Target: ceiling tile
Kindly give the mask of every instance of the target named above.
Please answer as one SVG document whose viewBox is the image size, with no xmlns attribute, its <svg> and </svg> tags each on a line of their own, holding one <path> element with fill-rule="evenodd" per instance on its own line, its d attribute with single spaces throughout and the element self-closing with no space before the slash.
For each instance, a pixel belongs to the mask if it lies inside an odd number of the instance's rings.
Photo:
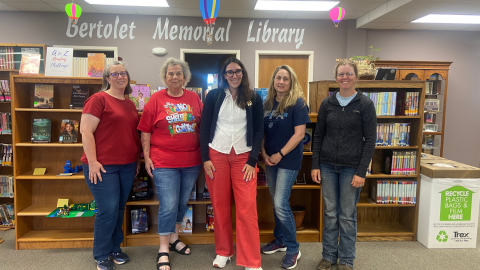
<svg viewBox="0 0 480 270">
<path fill-rule="evenodd" d="M 250 18 L 286 18 L 287 14 L 288 16 L 289 11 L 273 11 L 257 10 L 253 10 L 250 15 Z"/>
<path fill-rule="evenodd" d="M 446 30 L 455 31 L 464 30 L 472 26 L 473 25 L 459 24 L 436 24 L 429 29 L 430 30 Z"/>
<path fill-rule="evenodd" d="M 81 5 L 82 9 L 82 12 L 89 13 L 99 13 L 93 7 L 87 4 L 88 5 Z M 58 4 L 48 4 L 51 6 L 55 8 L 59 11 L 65 12 L 65 5 L 67 4 L 60 4 L 56 3 Z"/>
<path fill-rule="evenodd" d="M 96 10 L 101 13 L 105 13 L 124 14 L 137 14 L 134 9 L 130 6 L 122 6 L 104 5 L 93 5 L 95 9 Z"/>
<path fill-rule="evenodd" d="M 132 7 L 135 11 L 137 14 L 150 15 L 155 15 L 170 16 L 174 16 L 175 14 L 173 8 L 161 7 L 139 7 L 135 6 L 137 7 Z"/>
<path fill-rule="evenodd" d="M 480 15 L 480 1 L 476 3 L 470 3 L 462 4 L 464 3 L 451 4 L 447 4 L 441 7 L 443 8 L 438 12 L 436 13 L 441 14 L 446 14 L 467 15 Z"/>
<path fill-rule="evenodd" d="M 326 15 L 328 15 L 328 11 L 291 11 L 287 14 L 286 18 L 289 19 L 321 19 Z"/>
<path fill-rule="evenodd" d="M 396 29 L 411 30 L 427 30 L 431 28 L 434 24 L 428 24 L 410 23 L 406 23 L 400 26 L 394 28 Z"/>
<path fill-rule="evenodd" d="M 175 15 L 180 16 L 186 16 L 197 17 L 201 17 L 201 14 L 198 8 L 172 8 Z"/>
<path fill-rule="evenodd" d="M 194 8 L 199 7 L 199 0 L 167 0 L 167 2 L 171 8 Z"/>
<path fill-rule="evenodd" d="M 72 0 L 41 0 L 39 1 L 44 2 L 50 4 L 63 4 L 65 5 L 69 3 L 72 3 Z M 80 5 L 82 8 L 83 10 L 83 6 L 86 4 L 87 5 L 89 4 L 84 1 L 85 0 L 75 0 L 74 3 Z M 3 1 L 5 0 L 0 0 Z"/>
<path fill-rule="evenodd" d="M 220 9 L 218 13 L 218 17 L 229 18 L 249 18 L 252 11 L 250 10 L 226 10 Z"/>
<path fill-rule="evenodd" d="M 17 11 L 20 10 L 8 4 L 0 2 L 0 10 L 7 11 Z"/>
<path fill-rule="evenodd" d="M 236 0 L 221 0 L 221 4 L 220 9 L 228 9 L 243 10 L 250 9 L 248 10 L 253 10 L 256 4 L 257 0 L 240 0 L 242 1 Z M 197 4 L 199 1 L 200 0 L 197 0 Z"/>
<path fill-rule="evenodd" d="M 393 29 L 400 26 L 404 24 L 405 23 L 375 23 L 371 22 L 364 25 L 361 27 L 359 28 L 366 29 Z"/>
<path fill-rule="evenodd" d="M 10 3 L 8 4 L 14 7 L 23 11 L 39 11 L 43 12 L 54 11 L 58 11 L 57 9 L 45 3 Z"/>
<path fill-rule="evenodd" d="M 358 12 L 363 11 L 367 12 L 372 10 L 377 7 L 383 4 L 382 2 L 359 1 L 341 1 L 339 4 L 340 7 L 344 8 L 346 13 L 350 11 Z M 388 2 L 386 1 L 385 1 L 383 2 Z"/>
</svg>

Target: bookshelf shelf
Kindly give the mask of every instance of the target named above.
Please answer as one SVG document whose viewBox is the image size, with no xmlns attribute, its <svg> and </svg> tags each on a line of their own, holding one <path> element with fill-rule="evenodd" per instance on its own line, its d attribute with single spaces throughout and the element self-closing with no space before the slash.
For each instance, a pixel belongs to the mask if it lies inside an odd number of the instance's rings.
<svg viewBox="0 0 480 270">
<path fill-rule="evenodd" d="M 423 132 L 424 135 L 443 135 L 443 132 Z"/>
<path fill-rule="evenodd" d="M 56 207 L 51 205 L 32 205 L 17 213 L 17 216 L 40 216 L 44 217 L 49 214 L 56 209 Z"/>
<path fill-rule="evenodd" d="M 15 111 L 20 112 L 42 112 L 49 113 L 53 112 L 64 113 L 81 113 L 82 111 L 82 109 L 45 109 L 27 108 L 15 108 Z"/>
<path fill-rule="evenodd" d="M 410 123 L 409 146 L 376 146 L 372 160 L 372 174 L 366 176 L 367 180 L 360 194 L 360 199 L 357 205 L 357 241 L 416 241 L 416 228 L 418 213 L 418 205 L 406 204 L 401 205 L 395 204 L 377 204 L 368 199 L 372 190 L 377 184 L 377 180 L 390 180 L 419 181 L 420 157 L 422 148 L 423 112 L 417 116 L 377 116 L 377 123 Z M 425 94 L 425 81 L 407 81 L 358 81 L 355 87 L 363 92 L 395 92 L 399 93 L 406 92 L 419 92 L 418 111 L 424 112 Z M 397 175 L 385 174 L 385 160 L 391 150 L 397 151 L 416 152 L 416 169 L 415 174 L 407 175 Z M 328 97 L 330 93 L 339 88 L 337 83 L 333 81 L 310 82 L 309 105 L 312 112 L 318 111 L 323 99 Z M 402 106 L 399 98 L 395 106 Z M 417 185 L 417 202 L 419 191 L 419 185 Z M 397 95 L 397 99 L 402 96 Z"/>
<path fill-rule="evenodd" d="M 298 184 L 294 184 L 292 188 L 292 189 L 301 190 L 319 190 L 321 189 L 320 185 L 309 185 L 305 184 L 305 185 Z M 261 190 L 263 189 L 268 190 L 268 186 L 257 186 L 257 190 Z"/>
<path fill-rule="evenodd" d="M 74 147 L 78 147 L 82 148 L 84 144 L 80 143 L 35 143 L 27 142 L 23 142 L 21 143 L 16 143 L 15 146 L 20 147 L 63 147 L 67 148 Z"/>
<path fill-rule="evenodd" d="M 312 156 L 313 152 L 303 152 L 303 155 L 306 156 Z"/>
<path fill-rule="evenodd" d="M 128 201 L 126 205 L 135 205 L 144 206 L 142 205 L 148 206 L 146 205 L 158 206 L 159 202 L 158 199 L 151 199 L 147 200 L 133 201 Z M 204 204 L 206 205 L 211 204 L 211 200 L 210 199 L 206 199 L 200 198 L 199 199 L 193 200 L 189 200 L 188 204 L 194 205 L 195 204 L 201 205 Z M 197 199 L 199 195 L 200 194 L 197 194 Z"/>
<path fill-rule="evenodd" d="M 48 172 L 44 175 L 33 175 L 33 171 L 29 171 L 29 172 L 19 175 L 16 176 L 16 179 L 21 180 L 81 180 L 79 179 L 83 180 L 85 179 L 83 173 L 84 172 L 80 173 L 70 176 L 58 176 L 61 172 L 62 171 L 55 172 L 57 173 Z"/>
</svg>

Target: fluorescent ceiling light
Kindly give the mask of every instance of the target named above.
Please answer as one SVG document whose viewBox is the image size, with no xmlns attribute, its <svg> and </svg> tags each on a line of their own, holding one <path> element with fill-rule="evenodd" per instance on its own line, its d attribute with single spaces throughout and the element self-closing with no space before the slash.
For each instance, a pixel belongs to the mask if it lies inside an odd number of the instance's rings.
<svg viewBox="0 0 480 270">
<path fill-rule="evenodd" d="M 423 17 L 416 20 L 412 21 L 412 23 L 439 23 L 460 24 L 480 24 L 480 16 L 476 15 L 457 15 L 437 14 L 430 14 L 428 15 Z"/>
<path fill-rule="evenodd" d="M 131 6 L 139 6 L 158 7 L 169 7 L 169 6 L 166 0 L 85 0 L 87 3 L 97 5 L 110 5 Z"/>
<path fill-rule="evenodd" d="M 255 10 L 276 10 L 297 11 L 328 11 L 337 5 L 340 1 L 260 1 L 260 0 L 256 2 Z"/>
</svg>

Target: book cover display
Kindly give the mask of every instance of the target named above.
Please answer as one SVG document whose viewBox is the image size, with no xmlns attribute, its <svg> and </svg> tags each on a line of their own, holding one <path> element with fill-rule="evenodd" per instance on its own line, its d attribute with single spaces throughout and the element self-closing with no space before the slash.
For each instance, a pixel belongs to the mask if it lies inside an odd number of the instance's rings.
<svg viewBox="0 0 480 270">
<path fill-rule="evenodd" d="M 40 66 L 40 61 L 41 55 L 39 54 L 23 54 L 22 56 L 19 73 L 21 75 L 37 75 L 39 74 Z"/>
<path fill-rule="evenodd" d="M 207 205 L 206 208 L 206 230 L 209 231 L 214 232 L 214 217 L 213 206 L 211 205 Z"/>
<path fill-rule="evenodd" d="M 148 101 L 149 100 L 151 95 L 150 86 L 146 84 L 131 84 L 132 92 L 130 96 L 130 98 L 134 103 L 138 111 L 143 111 L 145 105 Z"/>
<path fill-rule="evenodd" d="M 101 53 L 88 53 L 87 57 L 88 59 L 88 77 L 102 77 L 103 71 L 105 67 L 105 61 L 106 57 L 105 54 Z"/>
<path fill-rule="evenodd" d="M 88 93 L 89 89 L 88 86 L 82 85 L 83 86 L 75 85 L 72 88 L 72 90 L 70 106 L 71 109 L 79 108 L 83 108 L 84 104 L 84 103 L 88 97 Z"/>
<path fill-rule="evenodd" d="M 146 208 L 142 208 L 144 209 L 137 209 L 131 210 L 131 218 L 132 234 L 143 233 L 148 232 L 148 224 Z"/>
<path fill-rule="evenodd" d="M 183 233 L 192 233 L 193 227 L 193 210 L 192 205 L 187 205 L 187 209 L 185 213 L 184 217 L 181 223 L 180 232 Z"/>
<path fill-rule="evenodd" d="M 303 141 L 303 151 L 306 152 L 311 152 L 312 150 L 311 148 L 313 136 L 313 129 L 311 128 L 306 128 L 305 135 Z"/>
<path fill-rule="evenodd" d="M 61 123 L 60 133 L 59 140 L 60 143 L 76 143 L 77 141 L 79 129 L 79 122 L 80 121 L 76 120 L 63 119 Z"/>
<path fill-rule="evenodd" d="M 53 85 L 47 85 L 37 84 L 35 85 L 34 104 L 34 108 L 53 108 L 54 104 L 54 99 L 53 101 L 54 93 L 54 89 Z"/>
<path fill-rule="evenodd" d="M 47 143 L 51 142 L 51 126 L 52 120 L 50 119 L 33 119 L 32 130 L 32 134 L 31 141 L 37 143 Z"/>
</svg>

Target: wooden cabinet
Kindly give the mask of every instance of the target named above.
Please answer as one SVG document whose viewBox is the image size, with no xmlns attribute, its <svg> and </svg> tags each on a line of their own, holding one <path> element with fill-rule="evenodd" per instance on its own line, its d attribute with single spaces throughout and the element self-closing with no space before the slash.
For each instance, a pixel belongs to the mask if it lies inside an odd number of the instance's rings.
<svg viewBox="0 0 480 270">
<path fill-rule="evenodd" d="M 412 204 L 377 204 L 369 200 L 372 190 L 377 184 L 377 180 L 385 180 L 383 181 L 398 180 L 415 181 L 419 183 L 422 136 L 423 114 L 417 116 L 405 116 L 401 115 L 389 116 L 377 116 L 377 123 L 410 123 L 411 127 L 410 132 L 410 139 L 409 146 L 376 146 L 372 160 L 372 174 L 366 176 L 366 180 L 365 185 L 362 189 L 359 201 L 357 205 L 357 241 L 416 241 L 416 229 L 418 209 L 418 205 Z M 419 112 L 423 111 L 425 85 L 425 81 L 358 81 L 355 87 L 363 92 L 419 92 Z M 416 151 L 416 167 L 415 174 L 411 175 L 390 175 L 383 172 L 385 168 L 385 153 L 390 150 L 403 151 Z M 320 81 L 316 82 L 310 82 L 310 108 L 311 112 L 317 112 L 321 104 L 323 98 L 328 97 L 329 93 L 339 89 L 338 84 L 334 81 Z M 419 188 L 417 184 L 417 202 L 418 200 Z M 396 106 L 400 105 L 397 100 Z"/>
<path fill-rule="evenodd" d="M 380 60 L 375 63 L 376 67 L 394 67 L 398 68 L 396 80 L 415 80 L 426 81 L 435 92 L 426 91 L 426 99 L 438 99 L 440 104 L 439 112 L 424 111 L 424 124 L 436 125 L 437 130 L 433 131 L 427 128 L 423 133 L 422 151 L 429 154 L 433 154 L 439 156 L 443 156 L 443 151 L 447 97 L 448 79 L 448 72 L 452 62 L 438 61 L 400 61 Z"/>
</svg>

